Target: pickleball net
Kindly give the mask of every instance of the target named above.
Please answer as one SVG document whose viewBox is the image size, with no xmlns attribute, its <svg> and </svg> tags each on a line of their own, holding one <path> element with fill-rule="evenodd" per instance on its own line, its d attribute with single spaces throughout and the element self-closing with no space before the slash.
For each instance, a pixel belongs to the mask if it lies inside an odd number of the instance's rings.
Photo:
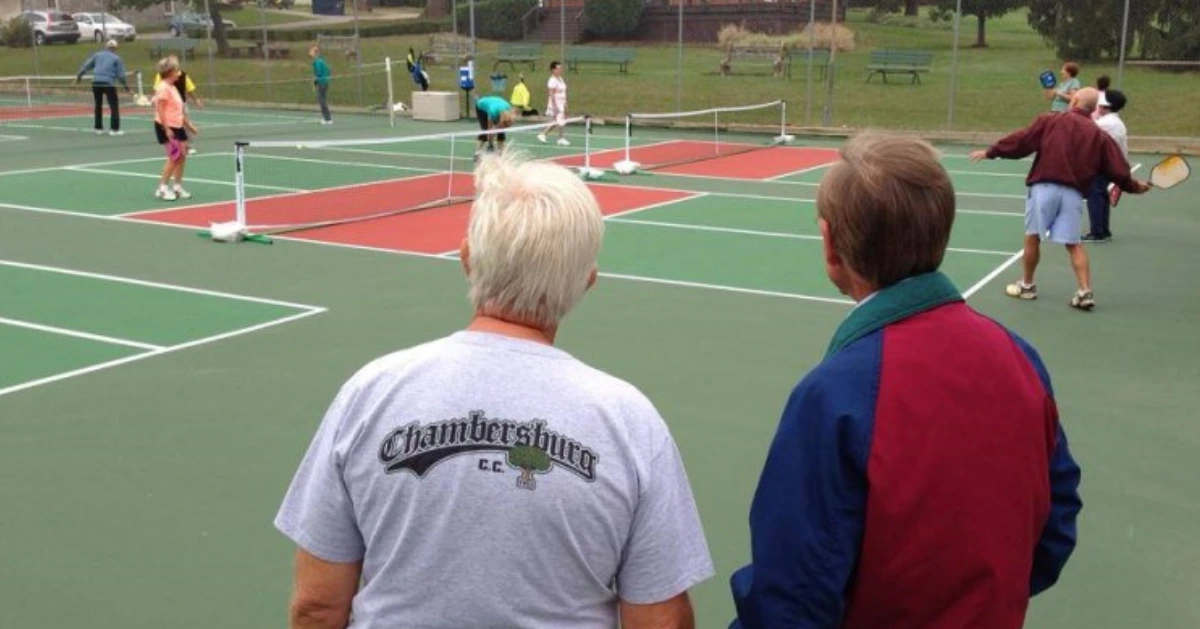
<svg viewBox="0 0 1200 629">
<path fill-rule="evenodd" d="M 582 116 L 566 120 L 568 135 L 582 135 L 581 141 L 568 147 L 542 142 L 536 136 L 545 132 L 546 123 L 513 126 L 506 129 L 470 130 L 413 136 L 330 140 L 308 139 L 282 140 L 250 140 L 236 142 L 234 159 L 235 207 L 229 223 L 214 225 L 213 237 L 226 233 L 278 234 L 364 221 L 469 202 L 474 198 L 474 171 L 478 155 L 499 149 L 502 135 L 504 150 L 519 150 L 537 159 L 590 162 L 590 118 Z M 491 143 L 480 149 L 480 136 Z"/>
<path fill-rule="evenodd" d="M 624 159 L 614 166 L 624 175 L 637 170 L 646 171 L 688 164 L 761 150 L 791 142 L 795 138 L 787 134 L 787 104 L 783 100 L 678 112 L 636 112 L 625 116 Z"/>
</svg>

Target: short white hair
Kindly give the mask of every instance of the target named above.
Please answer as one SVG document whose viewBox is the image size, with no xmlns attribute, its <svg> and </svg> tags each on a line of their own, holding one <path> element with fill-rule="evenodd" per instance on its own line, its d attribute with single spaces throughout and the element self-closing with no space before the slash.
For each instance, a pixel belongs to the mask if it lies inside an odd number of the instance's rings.
<svg viewBox="0 0 1200 629">
<path fill-rule="evenodd" d="M 473 204 L 468 228 L 470 300 L 478 313 L 513 320 L 543 328 L 555 327 L 579 303 L 587 289 L 589 278 L 596 268 L 605 226 L 598 201 L 581 179 L 564 166 L 544 161 L 531 161 L 509 150 L 496 154 L 484 154 L 475 172 L 476 199 Z"/>
</svg>

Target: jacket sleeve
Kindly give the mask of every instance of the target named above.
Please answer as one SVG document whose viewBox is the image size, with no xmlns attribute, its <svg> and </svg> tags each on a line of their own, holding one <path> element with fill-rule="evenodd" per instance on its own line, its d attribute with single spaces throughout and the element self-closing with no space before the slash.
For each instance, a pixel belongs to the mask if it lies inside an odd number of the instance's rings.
<svg viewBox="0 0 1200 629">
<path fill-rule="evenodd" d="M 128 89 L 127 77 L 126 76 L 127 72 L 123 60 L 118 57 L 115 65 L 116 79 L 120 82 L 122 86 Z"/>
<path fill-rule="evenodd" d="M 1081 469 L 1070 453 L 1066 434 L 1060 421 L 1056 421 L 1054 448 L 1049 465 L 1051 501 L 1050 512 L 1034 552 L 1030 588 L 1031 596 L 1035 596 L 1053 586 L 1057 581 L 1076 545 L 1077 533 L 1076 521 L 1082 509 L 1082 503 L 1078 490 L 1081 480 Z M 1036 350 L 1014 333 L 1013 337 L 1037 372 L 1049 396 L 1053 399 L 1054 394 L 1050 377 Z"/>
<path fill-rule="evenodd" d="M 1037 117 L 1028 127 L 1012 133 L 1000 139 L 989 148 L 986 153 L 989 159 L 1001 158 L 1012 159 L 1020 159 L 1032 154 L 1038 150 L 1044 131 L 1047 114 Z"/>
<path fill-rule="evenodd" d="M 882 335 L 857 341 L 813 372 L 795 389 L 785 408 L 754 497 L 750 517 L 752 563 L 735 572 L 730 582 L 738 618 L 732 626 L 748 629 L 787 627 L 820 629 L 840 627 L 844 614 L 846 593 L 860 549 L 867 494 L 866 468 L 877 386 L 878 361 Z"/>
<path fill-rule="evenodd" d="M 1107 179 L 1113 182 L 1123 191 L 1132 193 L 1138 190 L 1128 162 L 1122 153 L 1119 146 L 1115 140 L 1105 133 L 1101 143 L 1102 171 Z"/>
<path fill-rule="evenodd" d="M 94 68 L 95 64 L 95 53 L 89 56 L 81 66 L 76 76 L 77 80 L 81 78 L 86 73 Z"/>
</svg>

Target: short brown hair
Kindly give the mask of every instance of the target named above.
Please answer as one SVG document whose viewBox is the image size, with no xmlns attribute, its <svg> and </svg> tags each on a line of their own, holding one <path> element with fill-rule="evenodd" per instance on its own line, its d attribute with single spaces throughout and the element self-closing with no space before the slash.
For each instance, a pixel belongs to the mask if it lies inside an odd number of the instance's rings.
<svg viewBox="0 0 1200 629">
<path fill-rule="evenodd" d="M 937 151 L 926 140 L 874 133 L 866 133 L 851 139 L 840 151 L 840 160 L 832 166 L 823 179 L 816 198 L 818 216 L 828 224 L 833 249 L 848 267 L 878 288 L 884 288 L 909 277 L 938 270 L 944 258 L 956 212 L 956 197 L 949 175 L 940 163 Z"/>
<path fill-rule="evenodd" d="M 1078 76 L 1080 69 L 1079 63 L 1073 62 L 1067 62 L 1064 66 L 1065 71 L 1073 78 Z"/>
</svg>

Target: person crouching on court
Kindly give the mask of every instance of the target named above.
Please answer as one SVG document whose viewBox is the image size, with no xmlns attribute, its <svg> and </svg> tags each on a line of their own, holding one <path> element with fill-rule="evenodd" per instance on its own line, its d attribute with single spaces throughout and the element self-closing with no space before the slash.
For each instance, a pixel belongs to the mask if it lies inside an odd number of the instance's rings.
<svg viewBox="0 0 1200 629">
<path fill-rule="evenodd" d="M 954 188 L 933 147 L 920 139 L 865 134 L 848 142 L 818 189 L 817 212 L 826 272 L 834 285 L 857 303 L 835 332 L 823 361 L 795 386 L 782 413 L 750 510 L 752 563 L 734 573 L 731 583 L 738 618 L 732 626 L 747 629 L 783 627 L 945 629 L 979 626 L 1001 629 L 1021 628 L 1030 597 L 1054 585 L 1075 546 L 1080 470 L 1069 452 L 1047 372 L 1034 348 L 1010 331 L 972 309 L 940 269 L 956 212 Z"/>
<path fill-rule="evenodd" d="M 167 157 L 155 196 L 164 200 L 173 201 L 178 198 L 187 199 L 192 195 L 181 186 L 188 153 L 188 132 L 198 133 L 197 129 L 185 115 L 182 99 L 174 84 L 179 76 L 179 63 L 174 57 L 168 57 L 158 61 L 157 70 L 162 79 L 156 87 L 152 103 L 155 109 L 154 128 L 158 143 L 164 147 Z M 174 188 L 169 187 L 173 177 Z"/>
<path fill-rule="evenodd" d="M 478 137 L 477 157 L 482 153 L 485 147 L 490 151 L 503 150 L 506 139 L 506 133 L 487 133 L 496 129 L 502 129 L 510 127 L 515 122 L 515 113 L 511 104 L 502 97 L 489 95 L 478 99 L 475 106 L 477 117 L 482 132 Z"/>
<path fill-rule="evenodd" d="M 598 629 L 691 628 L 694 618 L 687 590 L 715 574 L 678 448 L 656 408 L 634 386 L 589 366 L 553 345 L 561 324 L 595 282 L 604 225 L 598 202 L 580 178 L 561 165 L 499 153 L 482 157 L 476 173 L 476 196 L 460 251 L 475 315 L 463 331 L 373 360 L 341 387 L 324 417 L 278 512 L 274 525 L 297 544 L 290 626 L 345 628 L 352 613 L 355 629 L 505 627 Z"/>
</svg>

